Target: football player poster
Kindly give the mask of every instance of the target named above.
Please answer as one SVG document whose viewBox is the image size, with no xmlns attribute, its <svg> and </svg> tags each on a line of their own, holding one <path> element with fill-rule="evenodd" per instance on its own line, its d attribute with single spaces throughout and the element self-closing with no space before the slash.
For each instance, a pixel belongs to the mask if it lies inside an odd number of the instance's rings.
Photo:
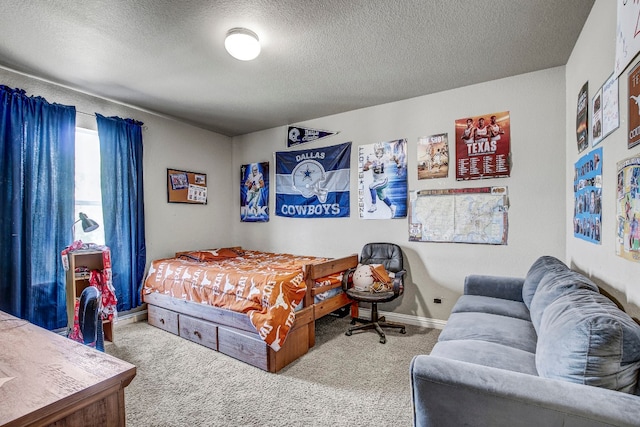
<svg viewBox="0 0 640 427">
<path fill-rule="evenodd" d="M 392 141 L 359 146 L 358 163 L 358 187 L 359 191 L 358 200 L 359 217 L 363 219 L 381 219 L 402 218 L 407 216 L 407 162 L 406 157 L 407 143 L 406 138 Z"/>
<path fill-rule="evenodd" d="M 493 113 L 480 116 L 466 117 L 455 121 L 456 173 L 456 181 L 503 177 L 509 177 L 511 165 L 510 152 L 510 116 L 509 111 Z"/>
<path fill-rule="evenodd" d="M 299 218 L 323 218 L 346 217 L 350 215 L 350 200 L 349 183 L 351 147 L 351 141 L 338 145 L 297 151 L 275 152 L 276 178 L 276 216 Z"/>
<path fill-rule="evenodd" d="M 253 163 L 241 166 L 241 221 L 246 222 L 267 222 L 269 219 L 268 204 L 269 188 L 268 184 L 269 170 L 269 162 Z"/>
</svg>

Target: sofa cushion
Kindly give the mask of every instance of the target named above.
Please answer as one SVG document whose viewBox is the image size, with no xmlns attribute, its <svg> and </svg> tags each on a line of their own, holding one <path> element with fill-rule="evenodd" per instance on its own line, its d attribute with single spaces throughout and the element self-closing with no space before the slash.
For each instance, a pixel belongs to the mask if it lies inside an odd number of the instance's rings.
<svg viewBox="0 0 640 427">
<path fill-rule="evenodd" d="M 522 299 L 529 309 L 534 295 L 539 284 L 544 275 L 551 271 L 557 271 L 568 270 L 568 267 L 563 262 L 556 258 L 551 256 L 541 256 L 531 266 L 525 278 L 522 290 Z"/>
<path fill-rule="evenodd" d="M 452 310 L 453 313 L 462 312 L 480 312 L 500 315 L 517 318 L 530 321 L 529 311 L 524 303 L 505 299 L 478 295 L 462 295 L 457 301 Z"/>
<path fill-rule="evenodd" d="M 535 364 L 535 354 L 526 351 L 496 343 L 484 341 L 460 339 L 462 340 L 440 341 L 435 345 L 430 354 L 436 356 L 491 367 L 503 369 L 538 376 Z"/>
<path fill-rule="evenodd" d="M 611 389 L 631 393 L 635 393 L 640 366 L 640 326 L 610 300 L 599 293 L 582 289 L 563 295 L 549 305 L 542 316 L 536 353 L 536 366 L 540 376 Z"/>
<path fill-rule="evenodd" d="M 511 317 L 486 313 L 468 312 L 452 313 L 447 322 L 446 326 L 439 335 L 439 341 L 447 341 L 465 339 L 492 342 L 534 353 L 536 349 L 537 336 L 531 322 L 524 320 Z"/>
<path fill-rule="evenodd" d="M 598 292 L 598 287 L 593 282 L 583 275 L 571 270 L 568 269 L 560 271 L 550 271 L 542 277 L 535 293 L 530 306 L 530 318 L 537 332 L 539 330 L 541 319 L 544 311 L 552 301 L 567 293 L 575 291 L 579 289 L 586 289 L 596 293 Z"/>
</svg>

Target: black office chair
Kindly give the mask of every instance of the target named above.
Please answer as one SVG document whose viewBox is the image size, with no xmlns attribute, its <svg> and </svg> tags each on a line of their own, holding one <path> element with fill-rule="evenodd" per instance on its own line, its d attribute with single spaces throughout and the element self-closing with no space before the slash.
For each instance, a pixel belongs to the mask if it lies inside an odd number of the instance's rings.
<svg viewBox="0 0 640 427">
<path fill-rule="evenodd" d="M 85 345 L 95 345 L 96 349 L 104 352 L 104 344 L 102 326 L 102 321 L 100 317 L 101 294 L 97 288 L 93 286 L 89 286 L 83 290 L 80 297 L 78 313 L 78 322 L 83 341 Z"/>
<path fill-rule="evenodd" d="M 396 275 L 393 280 L 393 287 L 390 291 L 380 292 L 359 291 L 354 288 L 351 277 L 355 269 L 348 271 L 343 277 L 343 289 L 351 299 L 360 302 L 371 303 L 371 319 L 352 318 L 351 324 L 355 325 L 357 321 L 363 324 L 350 327 L 346 335 L 351 336 L 353 332 L 358 330 L 375 329 L 380 337 L 380 343 L 386 343 L 386 337 L 382 329 L 383 327 L 398 328 L 402 334 L 406 333 L 405 325 L 392 322 L 386 322 L 384 316 L 379 318 L 377 304 L 391 301 L 403 294 L 404 286 L 404 277 L 406 272 L 403 268 L 403 259 L 401 250 L 399 246 L 391 243 L 368 243 L 363 247 L 360 259 L 360 264 L 382 264 L 388 272 L 392 272 Z"/>
</svg>

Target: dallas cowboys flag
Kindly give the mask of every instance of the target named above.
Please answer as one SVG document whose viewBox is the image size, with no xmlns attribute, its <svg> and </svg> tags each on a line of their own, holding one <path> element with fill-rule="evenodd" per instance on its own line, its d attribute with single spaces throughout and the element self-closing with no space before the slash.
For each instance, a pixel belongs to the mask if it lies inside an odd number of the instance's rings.
<svg viewBox="0 0 640 427">
<path fill-rule="evenodd" d="M 288 126 L 287 134 L 288 136 L 287 143 L 287 147 L 291 147 L 302 144 L 307 142 L 314 141 L 324 138 L 332 136 L 338 133 L 338 132 L 327 131 L 303 127 L 297 126 Z"/>
<path fill-rule="evenodd" d="M 287 217 L 307 218 L 346 217 L 350 216 L 349 184 L 351 141 L 340 145 L 298 151 L 280 152 L 275 152 L 276 178 L 276 215 Z"/>
</svg>

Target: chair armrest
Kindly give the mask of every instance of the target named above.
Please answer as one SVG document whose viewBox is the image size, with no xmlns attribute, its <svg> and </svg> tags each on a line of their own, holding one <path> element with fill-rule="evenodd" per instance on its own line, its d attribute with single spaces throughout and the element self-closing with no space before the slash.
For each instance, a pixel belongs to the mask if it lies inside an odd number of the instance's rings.
<svg viewBox="0 0 640 427">
<path fill-rule="evenodd" d="M 395 295 L 397 296 L 402 294 L 404 290 L 404 277 L 406 274 L 406 270 L 401 270 L 397 272 L 396 271 L 393 281 L 393 290 Z"/>
<path fill-rule="evenodd" d="M 464 295 L 476 295 L 485 296 L 523 302 L 522 294 L 522 290 L 524 282 L 524 278 L 509 277 L 501 276 L 477 275 L 470 275 L 465 278 L 464 287 Z"/>
<path fill-rule="evenodd" d="M 539 425 L 550 426 L 586 425 L 593 426 L 637 426 L 640 419 L 640 397 L 629 394 L 596 387 L 556 380 L 434 356 L 420 355 L 414 357 L 410 365 L 413 408 L 414 426 L 464 425 L 517 426 Z"/>
<path fill-rule="evenodd" d="M 343 291 L 345 291 L 350 288 L 353 287 L 352 277 L 354 272 L 355 272 L 356 268 L 350 268 L 343 273 L 342 283 L 342 287 Z"/>
</svg>

